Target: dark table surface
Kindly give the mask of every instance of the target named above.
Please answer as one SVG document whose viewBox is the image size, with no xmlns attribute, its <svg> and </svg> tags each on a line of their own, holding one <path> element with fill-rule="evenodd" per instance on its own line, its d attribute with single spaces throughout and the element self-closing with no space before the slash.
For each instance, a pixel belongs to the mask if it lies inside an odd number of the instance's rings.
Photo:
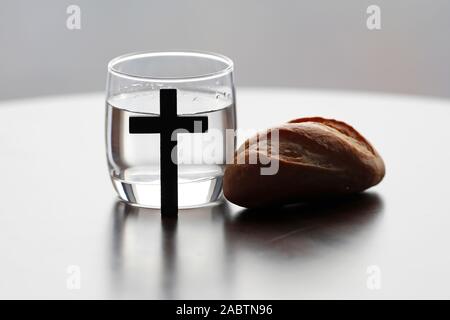
<svg viewBox="0 0 450 320">
<path fill-rule="evenodd" d="M 107 173 L 104 143 L 104 110 L 103 93 L 7 101 L 0 103 L 0 284 L 0 298 L 173 298 L 177 299 L 342 298 L 450 298 L 450 150 L 450 101 L 414 97 L 316 91 L 238 88 L 238 127 L 243 128 L 265 128 L 297 117 L 318 115 L 343 120 L 354 126 L 373 143 L 385 160 L 387 172 L 384 182 L 363 194 L 347 199 L 271 210 L 249 211 L 226 202 L 216 206 L 181 211 L 177 222 L 162 219 L 157 210 L 132 208 L 117 200 Z"/>
</svg>

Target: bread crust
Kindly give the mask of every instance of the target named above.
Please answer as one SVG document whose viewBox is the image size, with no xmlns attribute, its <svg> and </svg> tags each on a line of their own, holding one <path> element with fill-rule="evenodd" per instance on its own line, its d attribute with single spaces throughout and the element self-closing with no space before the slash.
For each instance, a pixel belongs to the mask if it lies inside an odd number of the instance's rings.
<svg viewBox="0 0 450 320">
<path fill-rule="evenodd" d="M 349 125 L 340 121 L 318 117 L 309 117 L 292 120 L 278 127 L 270 129 L 264 134 L 250 138 L 236 151 L 234 162 L 226 167 L 224 177 L 224 195 L 230 201 L 240 206 L 251 208 L 274 205 L 279 205 L 312 200 L 325 197 L 345 195 L 363 191 L 379 183 L 385 175 L 385 166 L 381 157 L 375 149 L 362 135 Z M 279 161 L 279 171 L 273 175 L 261 175 L 261 169 L 268 159 Z M 278 130 L 279 138 L 279 145 L 272 146 L 271 135 L 273 130 Z M 237 157 L 246 159 L 245 164 L 238 164 Z M 260 160 L 255 164 L 249 164 L 248 160 L 252 158 Z M 277 155 L 275 146 L 280 150 Z M 263 149 L 259 146 L 270 146 Z"/>
</svg>

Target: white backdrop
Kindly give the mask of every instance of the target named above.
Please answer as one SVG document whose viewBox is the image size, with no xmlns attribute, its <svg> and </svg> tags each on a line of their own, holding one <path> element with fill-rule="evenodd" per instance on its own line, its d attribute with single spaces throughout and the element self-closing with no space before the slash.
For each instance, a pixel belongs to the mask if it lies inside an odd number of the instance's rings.
<svg viewBox="0 0 450 320">
<path fill-rule="evenodd" d="M 0 99 L 40 95 L 100 90 L 104 89 L 106 64 L 112 57 L 128 52 L 146 50 L 190 49 L 213 51 L 228 55 L 235 61 L 237 85 L 280 86 L 378 91 L 450 97 L 450 0 L 309 0 L 305 1 L 283 0 L 209 0 L 167 1 L 47 0 L 2 0 L 0 6 Z M 371 31 L 366 28 L 367 8 L 371 3 L 381 7 L 381 30 Z M 81 30 L 70 30 L 66 28 L 67 6 L 75 4 L 81 8 Z"/>
</svg>

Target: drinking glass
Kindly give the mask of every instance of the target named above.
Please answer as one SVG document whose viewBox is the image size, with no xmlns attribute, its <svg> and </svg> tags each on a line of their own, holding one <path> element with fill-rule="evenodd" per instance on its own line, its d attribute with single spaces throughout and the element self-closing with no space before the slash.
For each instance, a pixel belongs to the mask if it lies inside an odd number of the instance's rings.
<svg viewBox="0 0 450 320">
<path fill-rule="evenodd" d="M 184 208 L 206 205 L 217 201 L 221 198 L 224 167 L 228 156 L 235 148 L 234 136 L 230 138 L 230 133 L 236 130 L 235 93 L 233 82 L 233 62 L 228 58 L 218 54 L 202 52 L 149 52 L 123 55 L 112 60 L 108 66 L 106 105 L 106 147 L 109 172 L 114 187 L 121 199 L 133 205 L 154 208 L 161 208 L 161 191 L 160 134 L 155 133 L 159 128 L 149 128 L 150 134 L 131 134 L 129 125 L 130 118 L 139 116 L 160 117 L 160 89 L 176 89 L 178 116 L 197 116 L 207 117 L 208 128 L 206 132 L 181 132 L 177 133 L 178 193 L 178 206 Z"/>
</svg>

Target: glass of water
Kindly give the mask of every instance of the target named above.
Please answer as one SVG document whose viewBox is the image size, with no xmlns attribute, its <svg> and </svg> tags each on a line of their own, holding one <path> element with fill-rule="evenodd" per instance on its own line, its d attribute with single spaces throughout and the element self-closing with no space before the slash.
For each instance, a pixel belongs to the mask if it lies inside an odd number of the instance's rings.
<svg viewBox="0 0 450 320">
<path fill-rule="evenodd" d="M 114 187 L 121 199 L 133 205 L 154 208 L 161 208 L 161 141 L 158 127 L 150 128 L 148 134 L 130 134 L 130 116 L 160 117 L 160 89 L 176 89 L 177 103 L 177 115 L 185 117 L 193 116 L 207 118 L 207 132 L 175 132 L 177 143 L 178 187 L 178 206 L 184 208 L 206 205 L 218 201 L 222 195 L 222 182 L 224 167 L 229 156 L 234 153 L 235 145 L 234 133 L 236 128 L 235 93 L 233 82 L 233 62 L 228 58 L 218 54 L 199 52 L 151 52 L 124 55 L 113 59 L 108 66 L 106 109 L 106 144 L 109 172 Z"/>
</svg>

